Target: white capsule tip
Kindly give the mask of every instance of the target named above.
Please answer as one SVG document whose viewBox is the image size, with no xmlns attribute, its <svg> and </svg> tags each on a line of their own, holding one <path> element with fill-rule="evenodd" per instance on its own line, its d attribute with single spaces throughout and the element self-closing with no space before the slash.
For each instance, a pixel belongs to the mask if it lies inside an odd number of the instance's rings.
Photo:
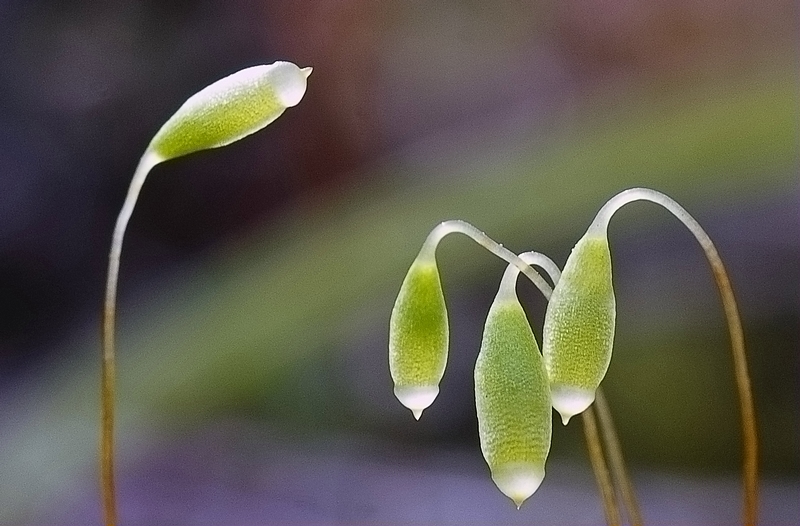
<svg viewBox="0 0 800 526">
<path fill-rule="evenodd" d="M 522 463 L 512 463 L 492 470 L 492 478 L 498 488 L 504 494 L 512 500 L 518 509 L 521 507 L 522 503 L 532 495 L 539 487 L 544 477 L 544 469 L 536 464 L 528 462 Z"/>
<path fill-rule="evenodd" d="M 563 425 L 567 425 L 571 418 L 587 409 L 594 401 L 596 391 L 577 387 L 561 385 L 551 385 L 551 392 L 552 406 L 560 413 Z"/>
<path fill-rule="evenodd" d="M 416 420 L 419 420 L 423 411 L 432 404 L 439 392 L 439 386 L 397 386 L 394 390 L 395 395 L 400 402 L 406 407 L 411 410 Z"/>
<path fill-rule="evenodd" d="M 306 82 L 307 78 L 310 73 L 310 68 L 306 68 L 302 69 L 291 63 L 278 61 L 272 65 L 271 76 L 271 82 L 276 95 L 280 102 L 284 107 L 293 107 L 299 103 L 306 91 Z"/>
<path fill-rule="evenodd" d="M 301 71 L 307 79 L 310 76 L 313 70 L 313 68 L 311 67 L 304 67 L 306 68 L 302 68 Z"/>
</svg>

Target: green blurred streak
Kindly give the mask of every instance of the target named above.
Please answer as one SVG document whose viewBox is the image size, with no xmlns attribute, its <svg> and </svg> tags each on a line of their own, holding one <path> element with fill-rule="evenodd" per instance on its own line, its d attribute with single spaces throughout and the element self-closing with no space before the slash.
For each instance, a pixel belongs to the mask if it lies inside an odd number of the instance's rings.
<svg viewBox="0 0 800 526">
<path fill-rule="evenodd" d="M 466 162 L 462 155 L 445 174 L 422 173 L 409 175 L 401 160 L 380 169 L 376 183 L 347 192 L 320 209 L 298 211 L 285 217 L 279 230 L 268 228 L 235 247 L 227 247 L 150 301 L 146 313 L 121 312 L 119 348 L 119 435 L 122 471 L 137 448 L 135 431 L 151 425 L 190 425 L 221 409 L 256 405 L 268 395 L 271 383 L 279 380 L 282 371 L 312 357 L 315 350 L 334 345 L 344 323 L 364 305 L 384 305 L 387 322 L 395 292 L 426 234 L 439 220 L 459 217 L 470 221 L 500 239 L 524 239 L 540 247 L 561 238 L 560 229 L 587 223 L 604 199 L 628 186 L 652 186 L 671 194 L 688 207 L 711 198 L 728 203 L 752 193 L 782 193 L 796 189 L 798 141 L 796 77 L 772 75 L 713 92 L 688 94 L 684 105 L 674 100 L 671 112 L 655 107 L 628 107 L 600 126 L 590 126 L 541 146 L 529 137 Z M 0 522 L 25 522 L 39 503 L 68 490 L 72 477 L 92 471 L 96 450 L 99 341 L 92 334 L 61 354 L 84 356 L 78 363 L 57 367 L 15 393 L 15 398 L 4 403 L 0 456 Z M 454 265 L 449 274 L 464 277 L 480 270 L 478 266 Z M 396 180 L 421 182 L 392 187 Z"/>
</svg>

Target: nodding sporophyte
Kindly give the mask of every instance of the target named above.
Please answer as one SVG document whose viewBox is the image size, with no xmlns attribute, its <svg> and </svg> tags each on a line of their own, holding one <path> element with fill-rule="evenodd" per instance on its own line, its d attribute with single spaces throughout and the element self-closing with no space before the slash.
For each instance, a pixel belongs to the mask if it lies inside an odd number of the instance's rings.
<svg viewBox="0 0 800 526">
<path fill-rule="evenodd" d="M 645 200 L 660 205 L 680 220 L 699 242 L 709 262 L 719 290 L 728 325 L 742 420 L 743 448 L 743 523 L 756 523 L 758 491 L 757 464 L 757 437 L 753 402 L 740 319 L 727 273 L 710 238 L 686 210 L 666 195 L 651 189 L 633 188 L 615 195 L 600 209 L 584 236 L 576 243 L 562 271 L 548 257 L 534 251 L 516 255 L 467 222 L 457 220 L 447 221 L 433 228 L 405 278 L 390 318 L 389 361 L 397 398 L 419 419 L 422 413 L 436 399 L 447 361 L 449 332 L 446 308 L 434 252 L 439 243 L 449 233 L 462 233 L 509 264 L 488 314 L 474 372 L 476 409 L 481 449 L 496 486 L 518 506 L 535 492 L 545 476 L 545 464 L 550 447 L 552 408 L 559 412 L 564 426 L 576 414 L 583 414 L 586 438 L 609 524 L 621 523 L 616 495 L 620 494 L 632 524 L 642 523 L 610 414 L 599 387 L 611 363 L 616 315 L 616 302 L 613 289 L 612 262 L 607 232 L 609 221 L 618 209 L 633 201 Z M 544 320 L 541 354 L 514 287 L 520 272 L 530 279 L 549 301 Z M 553 284 L 553 289 L 533 267 L 543 268 Z M 605 457 L 610 461 L 613 478 L 609 476 Z"/>
<path fill-rule="evenodd" d="M 100 472 L 104 520 L 107 526 L 115 525 L 117 518 L 114 482 L 115 324 L 117 287 L 122 246 L 125 231 L 144 181 L 153 167 L 159 163 L 198 151 L 227 145 L 258 131 L 277 119 L 287 108 L 297 105 L 305 94 L 307 78 L 311 74 L 312 68 L 301 68 L 290 62 L 279 61 L 269 65 L 259 65 L 243 69 L 213 83 L 189 98 L 165 123 L 154 136 L 141 158 L 134 174 L 114 228 L 110 252 L 102 322 L 101 402 Z"/>
</svg>

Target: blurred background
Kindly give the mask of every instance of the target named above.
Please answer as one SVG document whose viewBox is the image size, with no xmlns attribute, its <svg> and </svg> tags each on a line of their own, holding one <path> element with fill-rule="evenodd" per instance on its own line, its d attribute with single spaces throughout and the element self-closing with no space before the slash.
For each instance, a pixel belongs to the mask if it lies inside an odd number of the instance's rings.
<svg viewBox="0 0 800 526">
<path fill-rule="evenodd" d="M 99 524 L 96 453 L 98 425 L 99 317 L 111 231 L 138 158 L 157 129 L 187 97 L 213 81 L 244 67 L 281 59 L 315 67 L 305 99 L 267 129 L 231 146 L 165 163 L 151 172 L 127 233 L 120 280 L 118 476 L 121 524 L 600 524 L 604 521 L 578 425 L 555 426 L 547 480 L 519 512 L 494 486 L 479 450 L 471 376 L 483 323 L 504 266 L 464 238 L 444 241 L 438 254 L 451 323 L 451 355 L 439 398 L 418 423 L 393 397 L 386 350 L 389 313 L 404 275 L 430 228 L 443 219 L 467 219 L 515 251 L 540 250 L 561 264 L 605 200 L 628 186 L 653 186 L 680 201 L 710 233 L 728 267 L 744 320 L 761 434 L 763 524 L 800 524 L 800 254 L 798 8 L 792 0 L 481 2 L 109 1 L 3 0 L 0 4 L 0 524 Z M 724 318 L 707 264 L 694 240 L 673 217 L 651 204 L 635 204 L 620 211 L 610 228 L 618 307 L 616 352 L 605 385 L 646 518 L 653 524 L 731 524 L 740 516 L 740 426 Z M 529 284 L 520 283 L 520 293 L 538 338 L 545 303 Z"/>
</svg>

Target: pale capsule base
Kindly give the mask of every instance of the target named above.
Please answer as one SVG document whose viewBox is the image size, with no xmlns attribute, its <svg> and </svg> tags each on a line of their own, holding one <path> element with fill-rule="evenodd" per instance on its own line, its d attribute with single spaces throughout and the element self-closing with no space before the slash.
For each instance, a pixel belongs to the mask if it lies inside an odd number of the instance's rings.
<svg viewBox="0 0 800 526">
<path fill-rule="evenodd" d="M 414 416 L 418 421 L 421 416 L 422 411 L 431 405 L 439 393 L 439 386 L 396 386 L 394 390 L 395 395 L 400 402 L 406 407 L 411 410 Z"/>
<path fill-rule="evenodd" d="M 499 490 L 513 501 L 518 508 L 537 490 L 543 480 L 545 474 L 543 466 L 528 462 L 520 462 L 518 463 L 510 463 L 496 468 L 492 470 L 492 478 Z"/>
<path fill-rule="evenodd" d="M 588 408 L 594 401 L 595 397 L 595 391 L 578 387 L 562 385 L 551 385 L 551 396 L 553 408 L 557 410 L 561 415 L 563 424 L 566 425 L 573 416 L 582 412 Z"/>
</svg>

